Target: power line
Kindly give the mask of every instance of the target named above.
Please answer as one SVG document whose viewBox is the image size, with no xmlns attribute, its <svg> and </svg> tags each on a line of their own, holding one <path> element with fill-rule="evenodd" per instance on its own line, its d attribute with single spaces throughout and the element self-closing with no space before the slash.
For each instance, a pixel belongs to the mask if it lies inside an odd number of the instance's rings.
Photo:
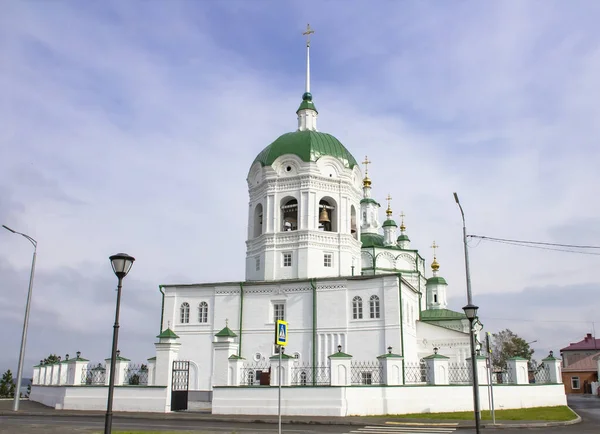
<svg viewBox="0 0 600 434">
<path fill-rule="evenodd" d="M 516 243 L 542 245 L 560 247 L 576 248 L 585 249 L 600 249 L 600 246 L 580 245 L 563 244 L 555 243 L 542 242 L 528 241 L 507 239 L 490 237 L 485 236 L 473 235 L 467 235 L 467 237 L 478 238 L 491 241 L 499 241 Z"/>
<path fill-rule="evenodd" d="M 600 247 L 592 246 L 581 246 L 565 245 L 549 243 L 542 243 L 526 242 L 500 239 L 496 238 L 472 235 L 468 235 L 468 237 L 475 238 L 482 240 L 517 246 L 522 247 L 534 248 L 538 249 L 571 253 L 582 254 L 587 255 L 600 256 L 600 253 L 571 250 L 548 247 L 543 247 L 544 245 L 549 246 L 563 246 L 571 248 L 577 248 L 600 249 Z"/>
<path fill-rule="evenodd" d="M 593 324 L 598 321 L 573 320 L 539 320 L 533 319 L 511 318 L 501 318 L 491 317 L 484 315 L 480 315 L 487 320 L 515 321 L 525 322 L 544 323 L 578 323 Z"/>
</svg>

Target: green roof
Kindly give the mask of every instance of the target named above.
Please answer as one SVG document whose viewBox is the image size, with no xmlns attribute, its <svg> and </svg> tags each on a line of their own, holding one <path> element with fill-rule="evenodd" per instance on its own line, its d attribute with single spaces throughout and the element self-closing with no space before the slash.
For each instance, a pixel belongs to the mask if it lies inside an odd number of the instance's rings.
<svg viewBox="0 0 600 434">
<path fill-rule="evenodd" d="M 214 336 L 218 337 L 237 337 L 237 335 L 227 326 L 225 327 Z"/>
<path fill-rule="evenodd" d="M 449 359 L 449 357 L 439 354 L 433 354 L 428 356 L 427 356 L 422 359 Z"/>
<path fill-rule="evenodd" d="M 402 235 L 398 236 L 397 241 L 410 241 L 409 237 L 405 234 L 400 234 Z"/>
<path fill-rule="evenodd" d="M 335 353 L 334 353 L 329 356 L 329 358 L 352 358 L 352 356 L 343 352 L 339 351 Z"/>
<path fill-rule="evenodd" d="M 389 219 L 384 221 L 382 226 L 385 227 L 392 226 L 397 227 L 397 225 L 394 220 Z"/>
<path fill-rule="evenodd" d="M 397 354 L 391 353 L 387 353 L 379 356 L 377 356 L 377 359 L 390 358 L 403 358 L 403 356 Z"/>
<path fill-rule="evenodd" d="M 330 134 L 314 131 L 297 131 L 288 133 L 282 135 L 259 153 L 254 162 L 260 162 L 262 166 L 270 166 L 279 157 L 286 154 L 294 154 L 306 162 L 315 162 L 323 156 L 331 156 L 341 161 L 345 167 L 352 169 L 358 164 L 355 159 L 339 140 Z"/>
<path fill-rule="evenodd" d="M 428 309 L 421 312 L 421 321 L 437 321 L 452 320 L 463 319 L 467 316 L 463 313 L 456 312 L 446 309 Z"/>
<path fill-rule="evenodd" d="M 432 284 L 440 284 L 447 285 L 447 284 L 446 280 L 442 277 L 438 276 L 434 276 L 434 277 L 429 278 L 426 283 L 427 285 Z"/>
<path fill-rule="evenodd" d="M 233 354 L 227 359 L 232 360 L 244 360 L 244 358 L 238 355 L 234 354 Z"/>
<path fill-rule="evenodd" d="M 303 100 L 298 109 L 296 113 L 297 113 L 301 110 L 305 109 L 309 109 L 314 110 L 317 114 L 318 112 L 312 100 L 312 94 L 308 92 L 305 92 L 302 97 Z"/>
<path fill-rule="evenodd" d="M 375 200 L 371 198 L 364 198 L 360 200 L 360 204 L 369 203 L 375 204 L 376 205 L 380 207 L 381 205 Z"/>
<path fill-rule="evenodd" d="M 180 338 L 169 328 L 167 328 L 167 329 L 157 336 L 157 338 L 176 338 L 174 339 Z"/>
<path fill-rule="evenodd" d="M 362 246 L 363 248 L 368 247 L 384 247 L 384 242 L 383 244 L 384 239 L 382 235 L 374 233 L 361 233 L 361 238 Z"/>
<path fill-rule="evenodd" d="M 284 353 L 281 356 L 282 359 L 293 359 L 294 357 Z M 279 354 L 277 354 L 270 357 L 270 360 L 278 360 L 279 358 Z"/>
</svg>

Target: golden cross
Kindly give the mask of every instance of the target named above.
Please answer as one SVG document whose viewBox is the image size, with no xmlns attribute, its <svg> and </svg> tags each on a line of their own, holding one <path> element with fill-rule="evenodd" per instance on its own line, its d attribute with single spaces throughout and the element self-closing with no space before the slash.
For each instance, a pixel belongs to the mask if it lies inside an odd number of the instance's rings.
<svg viewBox="0 0 600 434">
<path fill-rule="evenodd" d="M 368 164 L 371 164 L 371 161 L 369 161 L 367 156 L 365 156 L 365 160 L 361 163 L 365 165 L 365 176 L 367 175 L 368 171 Z"/>
<path fill-rule="evenodd" d="M 401 218 L 403 223 L 405 215 L 402 210 L 401 213 L 399 215 Z"/>
<path fill-rule="evenodd" d="M 310 28 L 310 24 L 307 24 L 307 26 L 306 31 L 302 33 L 307 39 L 307 46 L 310 46 L 310 35 L 315 33 L 313 29 Z"/>
<path fill-rule="evenodd" d="M 226 327 L 228 327 L 228 320 L 226 317 Z"/>
<path fill-rule="evenodd" d="M 388 202 L 388 209 L 390 206 L 390 202 L 392 199 L 391 195 L 388 192 L 388 197 L 387 195 L 386 199 Z"/>
<path fill-rule="evenodd" d="M 434 255 L 434 259 L 436 256 L 436 249 L 439 248 L 439 245 L 436 245 L 435 241 L 434 241 L 431 247 L 433 249 Z"/>
</svg>

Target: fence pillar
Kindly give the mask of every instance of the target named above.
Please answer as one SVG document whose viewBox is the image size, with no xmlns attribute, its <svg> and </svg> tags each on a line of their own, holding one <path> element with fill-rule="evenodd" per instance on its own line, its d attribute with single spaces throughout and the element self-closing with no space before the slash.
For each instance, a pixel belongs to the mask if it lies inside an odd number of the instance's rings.
<svg viewBox="0 0 600 434">
<path fill-rule="evenodd" d="M 40 371 L 41 365 L 35 365 L 34 367 L 33 365 L 32 384 L 33 385 L 38 385 L 40 380 Z"/>
<path fill-rule="evenodd" d="M 431 385 L 449 385 L 449 357 L 439 354 L 437 348 L 434 348 L 434 354 L 424 357 L 427 367 L 427 383 Z"/>
<path fill-rule="evenodd" d="M 479 385 L 488 385 L 489 383 L 488 379 L 487 356 L 476 356 L 476 361 L 478 380 Z M 470 380 L 472 384 L 473 381 L 471 356 L 465 360 L 468 362 L 469 368 Z"/>
<path fill-rule="evenodd" d="M 155 375 L 156 361 L 156 357 L 152 357 L 152 358 L 147 359 L 148 365 L 147 363 L 148 369 L 148 386 L 152 386 L 155 385 Z"/>
<path fill-rule="evenodd" d="M 528 360 L 524 358 L 520 357 L 514 357 L 507 360 L 507 364 L 509 375 L 511 378 L 511 382 L 515 384 L 529 384 L 528 365 Z"/>
<path fill-rule="evenodd" d="M 338 352 L 328 356 L 330 368 L 330 378 L 331 386 L 347 386 L 351 385 L 351 364 L 352 356 L 341 351 L 341 348 L 338 347 Z"/>
<path fill-rule="evenodd" d="M 382 365 L 383 371 L 383 376 L 382 380 L 385 385 L 403 385 L 402 370 L 403 357 L 397 354 L 392 353 L 392 347 L 388 347 L 388 353 L 381 355 L 377 357 Z"/>
<path fill-rule="evenodd" d="M 227 325 L 215 335 L 215 340 L 213 341 L 214 361 L 213 382 L 212 380 L 213 386 L 225 386 L 229 384 L 230 370 L 229 358 L 237 353 L 238 346 L 235 342 L 236 335 Z"/>
<path fill-rule="evenodd" d="M 292 368 L 295 358 L 284 353 L 281 356 L 281 371 L 282 369 L 281 378 L 282 379 L 281 386 L 290 386 L 292 383 Z M 270 368 L 271 366 L 270 385 L 273 386 L 278 386 L 279 355 L 275 355 L 270 358 Z"/>
<path fill-rule="evenodd" d="M 242 382 L 242 372 L 244 360 L 243 358 L 235 354 L 234 354 L 229 357 L 228 362 L 228 367 L 227 386 L 240 386 Z"/>
<path fill-rule="evenodd" d="M 541 360 L 549 369 L 549 383 L 562 383 L 561 360 L 553 356 L 553 351 L 550 351 L 549 356 Z M 598 363 L 598 368 L 600 373 L 600 357 Z"/>
<path fill-rule="evenodd" d="M 117 351 L 115 362 L 115 383 L 114 381 L 115 386 L 123 385 L 125 383 L 125 379 L 130 359 L 125 358 L 120 356 L 120 351 Z M 106 365 L 106 375 L 105 384 L 109 386 L 110 380 L 110 373 L 113 368 L 111 364 L 111 358 L 105 359 Z"/>
</svg>

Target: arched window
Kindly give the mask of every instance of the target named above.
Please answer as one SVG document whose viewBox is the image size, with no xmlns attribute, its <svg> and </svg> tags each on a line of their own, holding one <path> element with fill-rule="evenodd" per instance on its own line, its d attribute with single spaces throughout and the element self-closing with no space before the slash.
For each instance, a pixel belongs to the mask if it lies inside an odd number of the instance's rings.
<svg viewBox="0 0 600 434">
<path fill-rule="evenodd" d="M 180 319 L 181 323 L 189 323 L 189 320 L 190 306 L 187 302 L 183 302 L 181 306 L 180 311 Z"/>
<path fill-rule="evenodd" d="M 254 216 L 253 225 L 254 231 L 253 235 L 255 239 L 257 237 L 260 236 L 263 232 L 263 208 L 262 204 L 258 204 L 255 208 L 254 212 Z"/>
<path fill-rule="evenodd" d="M 361 297 L 357 296 L 355 296 L 352 301 L 353 311 L 353 319 L 362 319 L 363 317 L 362 301 Z"/>
<path fill-rule="evenodd" d="M 319 230 L 324 231 L 330 231 L 337 232 L 338 228 L 337 229 L 336 211 L 334 202 L 332 200 L 322 199 L 319 201 L 318 226 Z"/>
<path fill-rule="evenodd" d="M 282 231 L 292 231 L 298 229 L 298 201 L 294 198 L 293 198 L 282 201 L 281 209 L 282 215 Z"/>
<path fill-rule="evenodd" d="M 355 239 L 358 239 L 357 225 L 356 220 L 356 210 L 353 204 L 351 207 L 351 233 Z"/>
<path fill-rule="evenodd" d="M 201 323 L 207 323 L 208 321 L 208 306 L 207 302 L 202 301 L 199 305 L 198 310 L 198 321 Z"/>
<path fill-rule="evenodd" d="M 300 382 L 301 386 L 306 386 L 307 384 L 307 375 L 305 371 L 302 371 L 300 377 Z"/>
<path fill-rule="evenodd" d="M 250 369 L 248 371 L 248 385 L 252 386 L 253 384 L 254 386 L 255 376 L 254 370 Z"/>
<path fill-rule="evenodd" d="M 380 301 L 378 296 L 374 295 L 372 295 L 369 300 L 370 304 L 370 317 L 371 319 L 380 318 Z"/>
</svg>

